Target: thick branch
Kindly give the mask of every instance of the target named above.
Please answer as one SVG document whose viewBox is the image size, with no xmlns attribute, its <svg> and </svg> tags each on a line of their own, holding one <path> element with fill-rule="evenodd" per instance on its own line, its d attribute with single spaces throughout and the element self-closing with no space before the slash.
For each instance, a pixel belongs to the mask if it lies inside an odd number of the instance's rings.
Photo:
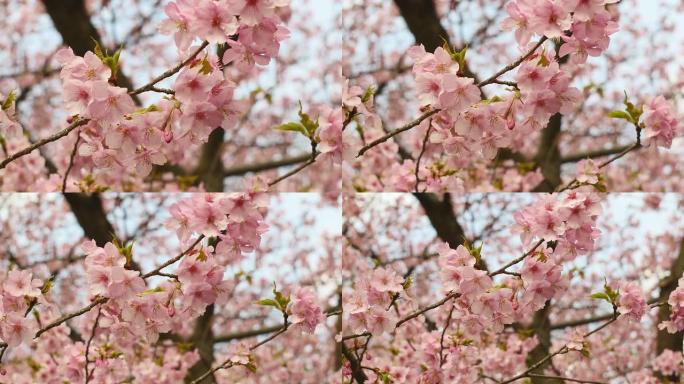
<svg viewBox="0 0 684 384">
<path fill-rule="evenodd" d="M 85 237 L 89 238 L 95 241 L 98 247 L 102 247 L 113 239 L 115 232 L 105 213 L 100 195 L 96 194 L 65 193 L 63 196 L 69 205 L 73 213 L 84 232 Z"/>
<path fill-rule="evenodd" d="M 93 51 L 96 41 L 102 46 L 101 38 L 98 32 L 92 23 L 86 9 L 84 0 L 42 0 L 47 12 L 52 20 L 55 27 L 62 37 L 64 44 L 72 48 L 75 54 L 82 57 L 88 51 Z M 134 88 L 131 81 L 121 70 L 117 72 L 116 84 L 128 89 Z M 134 94 L 134 99 L 138 105 L 142 105 L 140 101 Z"/>
</svg>

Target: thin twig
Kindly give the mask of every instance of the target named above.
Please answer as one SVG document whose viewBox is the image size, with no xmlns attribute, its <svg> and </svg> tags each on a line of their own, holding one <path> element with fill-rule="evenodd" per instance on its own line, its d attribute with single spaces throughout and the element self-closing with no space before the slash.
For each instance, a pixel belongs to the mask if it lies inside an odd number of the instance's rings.
<svg viewBox="0 0 684 384">
<path fill-rule="evenodd" d="M 51 142 L 53 142 L 67 135 L 72 131 L 77 128 L 88 123 L 90 119 L 77 119 L 64 129 L 25 148 L 8 157 L 0 163 L 0 170 L 5 168 L 8 164 L 24 156 L 29 154 L 35 150 Z"/>
<path fill-rule="evenodd" d="M 451 320 L 455 307 L 453 304 L 448 315 L 445 325 L 441 334 L 440 343 L 440 367 L 443 366 L 446 360 L 446 356 L 443 356 L 444 346 L 444 338 L 447 330 L 450 324 Z"/>
<path fill-rule="evenodd" d="M 66 192 L 66 185 L 69 174 L 73 166 L 75 157 L 78 147 L 78 145 L 80 141 L 80 132 L 77 131 L 77 138 L 71 153 L 69 163 L 64 175 L 61 192 L 64 193 Z"/>
<path fill-rule="evenodd" d="M 98 305 L 107 302 L 109 298 L 100 296 L 98 297 L 92 302 L 86 306 L 74 312 L 65 315 L 51 322 L 36 332 L 34 339 L 38 338 L 46 332 L 58 326 L 71 319 L 84 314 L 88 312 Z M 180 254 L 149 273 L 143 276 L 144 279 L 157 273 L 162 269 L 176 262 L 193 249 L 204 237 L 202 234 L 192 245 Z M 8 343 L 0 342 L 0 348 L 6 348 Z"/>
<path fill-rule="evenodd" d="M 552 379 L 566 381 L 581 383 L 590 384 L 605 384 L 605 382 L 596 381 L 588 380 L 575 379 L 566 377 L 556 376 L 552 376 L 544 375 L 529 373 L 527 376 L 531 378 L 539 378 Z"/>
<path fill-rule="evenodd" d="M 161 270 L 177 262 L 178 261 L 197 246 L 204 238 L 204 235 L 200 235 L 185 251 L 181 253 L 177 256 L 169 260 L 161 265 L 155 269 L 141 276 L 144 280 L 152 276 L 157 275 L 161 272 Z"/>
<path fill-rule="evenodd" d="M 425 113 L 413 121 L 399 128 L 394 130 L 379 138 L 366 145 L 358 152 L 357 157 L 361 157 L 365 152 L 378 145 L 387 141 L 391 138 L 401 133 L 411 129 L 417 126 L 421 123 L 426 119 L 432 116 L 441 111 L 440 109 L 434 109 Z"/>
<path fill-rule="evenodd" d="M 500 76 L 518 67 L 521 63 L 534 54 L 535 51 L 547 40 L 547 36 L 543 36 L 532 48 L 528 52 L 512 63 L 503 68 L 487 79 L 484 80 L 477 84 L 478 87 L 482 87 L 491 83 L 494 83 L 498 78 Z"/>
<path fill-rule="evenodd" d="M 273 180 L 268 183 L 268 186 L 271 187 L 277 184 L 285 179 L 298 173 L 315 162 L 317 157 L 321 153 L 314 150 L 312 154 L 310 155 L 309 160 L 302 164 L 296 168 Z"/>
<path fill-rule="evenodd" d="M 522 261 L 527 257 L 536 251 L 536 249 L 544 242 L 543 238 L 536 243 L 534 247 L 524 254 L 518 258 L 510 262 L 499 269 L 489 274 L 490 277 L 493 276 L 504 273 L 508 268 Z"/>
<path fill-rule="evenodd" d="M 284 323 L 279 329 L 279 330 L 263 340 L 249 347 L 250 352 L 255 350 L 276 338 L 280 335 L 286 332 L 293 323 L 287 322 L 287 316 L 285 314 Z M 201 381 L 214 373 L 219 370 L 232 367 L 234 365 L 229 358 L 219 365 L 209 370 L 203 374 L 198 378 L 192 381 L 190 384 L 197 384 L 201 382 Z M 335 310 L 326 313 L 326 317 L 329 317 L 339 315 L 339 311 Z"/>
<path fill-rule="evenodd" d="M 569 349 L 566 344 L 556 351 L 547 355 L 543 358 L 529 367 L 523 372 L 509 379 L 500 382 L 500 384 L 506 384 L 511 383 L 525 377 L 528 377 L 530 373 L 538 368 L 542 365 L 547 361 L 558 355 L 563 353 L 567 353 Z M 618 313 L 614 311 L 612 318 L 608 321 L 595 329 L 583 335 L 583 338 L 589 337 L 591 335 L 598 332 L 614 322 L 618 319 Z"/>
<path fill-rule="evenodd" d="M 204 41 L 197 50 L 196 50 L 187 58 L 176 66 L 168 70 L 155 78 L 145 85 L 141 87 L 129 92 L 130 95 L 135 95 L 149 91 L 154 90 L 156 84 L 161 81 L 173 75 L 194 59 L 201 52 L 210 44 L 206 41 Z"/>
<path fill-rule="evenodd" d="M 432 126 L 432 120 L 430 120 L 428 124 L 428 128 L 426 134 L 422 143 L 421 151 L 418 157 L 416 162 L 415 173 L 415 178 L 416 182 L 414 191 L 417 193 L 419 192 L 418 187 L 420 181 L 419 178 L 419 173 L 421 160 L 426 150 L 427 144 L 431 130 Z"/>
<path fill-rule="evenodd" d="M 87 342 L 86 346 L 85 355 L 85 384 L 89 383 L 91 376 L 94 372 L 96 367 L 91 371 L 89 373 L 89 349 L 96 332 L 97 327 L 101 316 L 102 310 L 100 306 L 98 309 L 98 313 L 95 320 L 94 324 L 92 328 L 90 337 Z"/>
<path fill-rule="evenodd" d="M 604 168 L 613 162 L 623 157 L 630 152 L 638 149 L 643 146 L 638 142 L 627 147 L 621 152 L 602 163 L 598 167 L 599 170 Z M 573 178 L 568 184 L 561 188 L 555 191 L 559 193 L 567 190 L 576 188 L 582 185 L 578 182 L 577 178 Z"/>
</svg>

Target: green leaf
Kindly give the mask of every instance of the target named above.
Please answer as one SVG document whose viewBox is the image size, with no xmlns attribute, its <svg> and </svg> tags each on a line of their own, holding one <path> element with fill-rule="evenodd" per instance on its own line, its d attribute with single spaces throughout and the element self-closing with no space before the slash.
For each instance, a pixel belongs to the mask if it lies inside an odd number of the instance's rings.
<svg viewBox="0 0 684 384">
<path fill-rule="evenodd" d="M 389 384 L 393 383 L 393 380 L 391 378 L 390 374 L 387 372 L 380 372 L 378 376 L 378 377 L 382 382 L 384 384 Z"/>
<path fill-rule="evenodd" d="M 91 37 L 91 39 L 94 43 L 94 48 L 93 50 L 95 54 L 100 60 L 104 60 L 104 59 L 106 56 L 102 50 L 100 44 L 95 38 Z"/>
<path fill-rule="evenodd" d="M 272 299 L 261 299 L 256 302 L 256 304 L 264 306 L 270 306 L 280 309 L 279 306 L 278 302 Z"/>
<path fill-rule="evenodd" d="M 295 122 L 289 122 L 275 127 L 275 129 L 283 131 L 289 131 L 298 132 L 309 138 L 308 132 L 306 128 L 302 124 Z"/>
<path fill-rule="evenodd" d="M 633 123 L 634 122 L 631 115 L 628 113 L 624 111 L 612 111 L 608 113 L 608 116 L 612 118 L 623 119 Z"/>
<path fill-rule="evenodd" d="M 625 96 L 623 102 L 626 107 L 626 112 L 630 117 L 629 121 L 636 125 L 640 118 L 643 113 L 643 106 L 637 108 L 634 104 L 630 102 L 626 91 L 624 91 Z"/>
<path fill-rule="evenodd" d="M 10 91 L 5 100 L 3 101 L 2 106 L 2 110 L 9 110 L 14 103 L 16 99 L 16 94 L 14 91 Z"/>
<path fill-rule="evenodd" d="M 610 297 L 604 292 L 599 292 L 591 295 L 591 298 L 598 299 L 602 299 L 607 301 L 610 302 Z"/>
<path fill-rule="evenodd" d="M 590 357 L 590 352 L 585 345 L 584 347 L 583 345 L 583 349 L 580 351 L 583 357 L 588 358 Z"/>
<path fill-rule="evenodd" d="M 206 57 L 201 61 L 200 65 L 201 63 L 200 73 L 206 75 L 210 74 L 213 70 L 210 63 L 209 62 Z"/>
<path fill-rule="evenodd" d="M 52 289 L 56 275 L 52 274 L 50 277 L 41 289 L 41 293 L 44 294 L 46 294 Z"/>
<path fill-rule="evenodd" d="M 593 184 L 594 188 L 598 191 L 602 193 L 606 193 L 607 191 L 607 187 L 604 183 L 598 182 L 600 183 Z"/>
<path fill-rule="evenodd" d="M 412 286 L 413 282 L 413 278 L 412 276 L 408 276 L 402 285 L 402 288 L 405 290 L 407 290 Z"/>
<path fill-rule="evenodd" d="M 312 138 L 319 125 L 318 121 L 314 122 L 308 114 L 303 111 L 302 105 L 300 100 L 299 106 L 300 108 L 298 113 L 299 115 L 301 124 L 305 127 L 307 133 L 307 137 Z"/>
<path fill-rule="evenodd" d="M 550 62 L 548 58 L 542 53 L 540 56 L 540 58 L 537 64 L 538 66 L 547 67 L 550 65 Z"/>
<path fill-rule="evenodd" d="M 207 256 L 203 248 L 200 248 L 198 254 L 196 258 L 196 260 L 203 262 L 207 260 Z"/>
<path fill-rule="evenodd" d="M 274 287 L 272 291 L 275 297 L 275 300 L 279 306 L 280 310 L 284 313 L 290 301 L 290 298 L 283 295 L 282 292 L 278 291 L 275 282 L 274 283 Z"/>
<path fill-rule="evenodd" d="M 363 103 L 365 103 L 369 101 L 374 95 L 376 90 L 373 86 L 369 86 L 366 90 L 361 99 Z"/>
</svg>

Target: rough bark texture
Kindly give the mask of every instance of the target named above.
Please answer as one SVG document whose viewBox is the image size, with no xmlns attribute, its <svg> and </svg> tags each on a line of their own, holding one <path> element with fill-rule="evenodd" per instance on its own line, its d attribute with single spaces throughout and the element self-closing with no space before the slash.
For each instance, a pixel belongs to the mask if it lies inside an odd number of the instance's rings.
<svg viewBox="0 0 684 384">
<path fill-rule="evenodd" d="M 433 0 L 394 0 L 409 29 L 414 36 L 417 43 L 424 45 L 426 50 L 430 52 L 443 45 L 445 41 L 449 42 L 449 35 L 440 22 L 435 5 Z"/>
<path fill-rule="evenodd" d="M 547 126 L 542 132 L 541 138 L 534 161 L 540 166 L 544 179 L 534 190 L 536 192 L 551 192 L 557 188 L 561 183 L 560 170 L 562 162 L 558 145 L 558 139 L 561 132 L 562 118 L 560 114 L 554 114 L 551 118 Z"/>
<path fill-rule="evenodd" d="M 527 365 L 530 366 L 545 358 L 549 353 L 551 342 L 549 314 L 551 307 L 550 303 L 548 300 L 543 309 L 537 311 L 534 315 L 532 323 L 530 327 L 535 330 L 534 335 L 539 339 L 539 344 L 529 352 L 526 361 Z M 534 377 L 530 379 L 533 384 L 561 384 L 564 382 L 558 379 Z M 547 362 L 531 372 L 537 374 L 543 374 L 550 364 L 550 362 Z"/>
<path fill-rule="evenodd" d="M 214 342 L 212 328 L 212 323 L 214 312 L 214 304 L 207 307 L 203 315 L 196 321 L 192 335 L 190 340 L 200 355 L 200 359 L 189 369 L 184 382 L 189 383 L 198 378 L 211 369 L 214 361 L 213 348 Z M 209 375 L 199 383 L 204 384 L 215 383 L 216 381 L 213 375 Z"/>
<path fill-rule="evenodd" d="M 64 44 L 72 48 L 75 54 L 82 57 L 87 51 L 92 51 L 95 46 L 95 40 L 102 45 L 101 38 L 98 32 L 92 23 L 86 9 L 84 0 L 42 0 L 48 14 L 52 20 L 55 27 L 62 37 Z M 119 70 L 116 81 L 119 86 L 129 89 L 133 89 L 132 81 Z M 133 97 L 137 104 L 140 105 L 139 98 Z"/>
<path fill-rule="evenodd" d="M 466 240 L 465 233 L 462 227 L 459 223 L 453 208 L 451 200 L 451 195 L 446 193 L 441 200 L 438 195 L 426 193 L 414 193 L 414 195 L 419 201 L 439 238 L 448 243 L 450 248 L 455 249 L 460 245 L 464 244 Z M 487 271 L 486 263 L 483 258 L 476 263 L 475 268 Z"/>
<path fill-rule="evenodd" d="M 195 174 L 199 176 L 198 181 L 203 183 L 204 187 L 207 192 L 220 192 L 224 190 L 224 174 L 223 165 L 221 159 L 221 150 L 224 140 L 225 130 L 220 127 L 214 130 L 210 135 L 207 143 L 202 146 L 200 161 Z"/>
<path fill-rule="evenodd" d="M 442 25 L 433 0 L 396 0 L 394 1 L 414 38 L 417 44 L 422 44 L 428 52 L 432 52 L 438 47 L 443 46 L 445 42 L 450 44 L 449 34 Z M 460 69 L 465 76 L 475 78 L 475 83 L 479 82 L 476 76 L 467 65 Z"/>
<path fill-rule="evenodd" d="M 453 208 L 450 194 L 445 194 L 441 200 L 438 195 L 423 193 L 415 193 L 414 195 L 420 203 L 429 219 L 439 238 L 448 243 L 451 249 L 455 249 L 464 243 L 465 238 L 465 234 L 463 229 L 457 221 Z"/>
<path fill-rule="evenodd" d="M 537 152 L 534 159 L 541 169 L 544 179 L 533 191 L 536 192 L 553 192 L 561 183 L 561 170 L 562 160 L 559 148 L 559 139 L 561 134 L 562 120 L 562 115 L 558 113 L 551 117 L 549 122 L 542 132 L 540 141 Z M 568 57 L 558 58 L 558 52 L 561 46 L 557 43 L 555 47 L 556 58 L 561 66 L 567 63 Z"/>
<path fill-rule="evenodd" d="M 108 220 L 99 195 L 95 194 L 91 194 L 65 193 L 64 196 L 79 224 L 83 230 L 86 237 L 94 240 L 99 247 L 103 247 L 108 242 L 112 241 L 115 232 L 113 227 Z"/>
</svg>

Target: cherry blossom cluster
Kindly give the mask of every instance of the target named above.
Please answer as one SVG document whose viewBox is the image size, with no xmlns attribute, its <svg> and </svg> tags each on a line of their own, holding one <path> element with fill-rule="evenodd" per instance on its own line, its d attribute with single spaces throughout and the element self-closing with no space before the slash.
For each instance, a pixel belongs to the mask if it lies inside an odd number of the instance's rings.
<svg viewBox="0 0 684 384">
<path fill-rule="evenodd" d="M 617 31 L 618 27 L 606 9 L 606 5 L 618 2 L 615 0 L 515 0 L 508 3 L 506 7 L 509 16 L 502 24 L 503 30 L 515 30 L 516 40 L 520 46 L 526 46 L 534 34 L 551 38 L 562 38 L 564 42 L 559 53 L 561 57 L 571 54 L 571 61 L 578 63 L 584 63 L 588 56 L 599 56 L 609 46 L 609 36 Z"/>
<path fill-rule="evenodd" d="M 290 322 L 296 327 L 307 333 L 313 333 L 318 325 L 323 322 L 325 318 L 320 307 L 314 290 L 310 287 L 297 287 L 292 294 L 288 312 Z"/>
<path fill-rule="evenodd" d="M 599 166 L 594 160 L 590 159 L 586 159 L 578 162 L 576 169 L 576 179 L 580 184 L 596 185 L 599 181 L 601 176 Z"/>
<path fill-rule="evenodd" d="M 389 308 L 395 295 L 400 294 L 404 290 L 402 285 L 404 281 L 392 268 L 376 268 L 370 274 L 355 281 L 355 288 L 352 295 L 344 297 L 345 301 L 344 308 L 349 320 L 345 323 L 345 327 L 353 332 L 360 332 L 366 330 L 374 335 L 392 332 L 398 319 L 395 313 Z"/>
<path fill-rule="evenodd" d="M 121 347 L 127 347 L 139 340 L 146 340 L 152 343 L 156 342 L 160 333 L 169 332 L 172 328 L 177 327 L 179 321 L 189 321 L 202 314 L 207 305 L 214 303 L 221 305 L 226 302 L 233 284 L 228 280 L 224 280 L 225 266 L 217 263 L 210 246 L 200 246 L 187 254 L 181 261 L 174 279 L 168 279 L 150 290 L 139 271 L 126 268 L 127 260 L 118 247 L 108 242 L 102 249 L 91 242 L 85 242 L 82 246 L 87 255 L 85 263 L 91 297 L 103 297 L 108 299 L 104 305 L 103 316 L 108 319 L 106 328 L 118 335 L 117 341 Z"/>
<path fill-rule="evenodd" d="M 466 335 L 474 335 L 487 330 L 502 330 L 504 325 L 512 322 L 514 317 L 513 296 L 513 290 L 506 284 L 495 287 L 492 279 L 486 271 L 475 268 L 476 259 L 467 248 L 461 245 L 455 250 L 450 249 L 445 242 L 438 250 L 442 284 L 445 292 L 457 292 L 460 296 L 457 302 L 458 311 L 456 317 L 464 321 L 464 331 Z"/>
<path fill-rule="evenodd" d="M 596 227 L 596 221 L 602 209 L 600 204 L 602 197 L 598 193 L 588 190 L 575 190 L 558 195 L 543 195 L 533 204 L 522 209 L 514 214 L 515 224 L 512 231 L 519 233 L 523 244 L 529 245 L 536 238 L 552 241 L 556 243 L 553 253 L 553 259 L 563 261 L 570 261 L 593 250 L 595 241 L 600 232 Z"/>
<path fill-rule="evenodd" d="M 680 375 L 684 373 L 684 358 L 681 351 L 673 351 L 666 348 L 653 362 L 653 370 L 658 371 L 667 376 L 676 375 Z"/>
<path fill-rule="evenodd" d="M 669 320 L 662 322 L 657 326 L 661 329 L 667 329 L 668 332 L 673 333 L 684 331 L 684 276 L 678 280 L 678 287 L 669 295 L 668 302 L 671 308 L 671 314 Z"/>
<path fill-rule="evenodd" d="M 434 53 L 427 53 L 422 46 L 413 48 L 408 52 L 414 61 L 413 72 L 416 81 L 421 107 L 430 107 L 442 111 L 431 121 L 436 130 L 430 141 L 442 144 L 446 152 L 453 155 L 448 165 L 459 169 L 474 159 L 492 160 L 500 147 L 504 148 L 544 128 L 552 115 L 558 113 L 569 114 L 581 101 L 581 92 L 576 88 L 570 86 L 571 74 L 562 70 L 554 54 L 545 52 L 531 54 L 518 66 L 514 92 L 482 101 L 480 90 L 472 78 L 462 76 L 457 54 L 438 47 Z M 551 38 L 564 37 L 565 41 L 561 48 L 560 58 L 573 52 L 572 61 L 579 64 L 586 61 L 587 52 L 595 57 L 608 47 L 609 36 L 617 30 L 616 24 L 605 9 L 605 1 L 583 2 L 556 2 L 548 0 L 511 1 L 507 7 L 510 16 L 504 23 L 504 28 L 516 29 L 516 35 L 521 46 L 525 46 L 534 34 Z"/>
<path fill-rule="evenodd" d="M 82 57 L 75 56 L 70 48 L 63 49 L 55 56 L 62 66 L 61 76 L 67 109 L 70 115 L 89 120 L 81 133 L 82 141 L 78 153 L 82 157 L 90 158 L 98 170 L 135 169 L 139 177 L 147 176 L 154 166 L 183 160 L 188 148 L 206 142 L 211 131 L 219 126 L 229 130 L 236 125 L 238 118 L 248 107 L 246 103 L 233 97 L 238 77 L 247 76 L 255 69 L 255 65 L 266 65 L 278 53 L 281 41 L 289 36 L 278 15 L 287 11 L 289 1 L 226 1 L 204 0 L 199 2 L 181 1 L 168 4 L 165 9 L 169 19 L 162 23 L 161 30 L 165 33 L 173 33 L 180 55 L 187 56 L 189 51 L 199 50 L 191 44 L 197 39 L 214 44 L 227 44 L 222 56 L 206 53 L 189 61 L 181 70 L 169 95 L 157 103 L 137 110 L 133 99 L 126 89 L 115 85 L 118 56 L 106 56 L 88 52 Z"/>
<path fill-rule="evenodd" d="M 619 292 L 619 305 L 618 312 L 622 315 L 634 321 L 640 321 L 643 316 L 648 310 L 648 306 L 646 300 L 637 283 L 633 282 L 626 282 L 621 285 Z"/>
<path fill-rule="evenodd" d="M 326 106 L 321 109 L 319 119 L 319 126 L 316 133 L 317 149 L 322 153 L 322 158 L 330 161 L 334 164 L 341 164 L 343 157 L 343 150 L 345 146 L 342 136 L 343 127 L 345 119 L 345 113 L 342 107 L 332 108 Z"/>
<path fill-rule="evenodd" d="M 46 160 L 36 153 L 33 153 L 15 162 L 8 164 L 6 168 L 0 170 L 0 189 L 4 191 L 14 191 L 22 189 L 28 185 L 34 185 L 44 179 L 43 172 Z M 11 92 L 7 95 L 0 94 L 0 102 L 2 102 L 2 107 L 0 107 L 0 152 L 4 157 L 16 152 L 30 145 L 29 138 L 23 134 L 23 129 L 17 119 L 16 111 L 15 94 Z"/>
<path fill-rule="evenodd" d="M 170 210 L 172 217 L 166 225 L 177 232 L 178 239 L 187 244 L 193 234 L 200 234 L 206 237 L 218 237 L 219 241 L 214 254 L 223 265 L 240 261 L 243 253 L 255 250 L 259 244 L 263 233 L 268 229 L 263 220 L 264 216 L 267 212 L 268 197 L 265 193 L 256 192 L 252 193 L 237 193 L 224 195 L 202 194 L 193 195 L 190 199 L 183 200 L 171 206 Z"/>
<path fill-rule="evenodd" d="M 8 272 L 4 271 L 0 271 L 0 280 L 2 283 L 0 286 L 0 339 L 6 343 L 11 347 L 15 347 L 23 343 L 30 343 L 34 336 L 36 331 L 36 323 L 31 317 L 27 317 L 28 313 L 38 301 L 45 300 L 41 291 L 41 287 L 44 283 L 39 279 L 34 279 L 33 274 L 29 271 L 23 271 L 18 269 L 14 269 Z"/>
<path fill-rule="evenodd" d="M 643 106 L 643 123 L 645 130 L 647 142 L 656 146 L 670 148 L 673 140 L 675 136 L 684 135 L 684 130 L 679 123 L 678 119 L 675 115 L 672 104 L 662 96 L 658 96 L 653 98 Z"/>
</svg>

